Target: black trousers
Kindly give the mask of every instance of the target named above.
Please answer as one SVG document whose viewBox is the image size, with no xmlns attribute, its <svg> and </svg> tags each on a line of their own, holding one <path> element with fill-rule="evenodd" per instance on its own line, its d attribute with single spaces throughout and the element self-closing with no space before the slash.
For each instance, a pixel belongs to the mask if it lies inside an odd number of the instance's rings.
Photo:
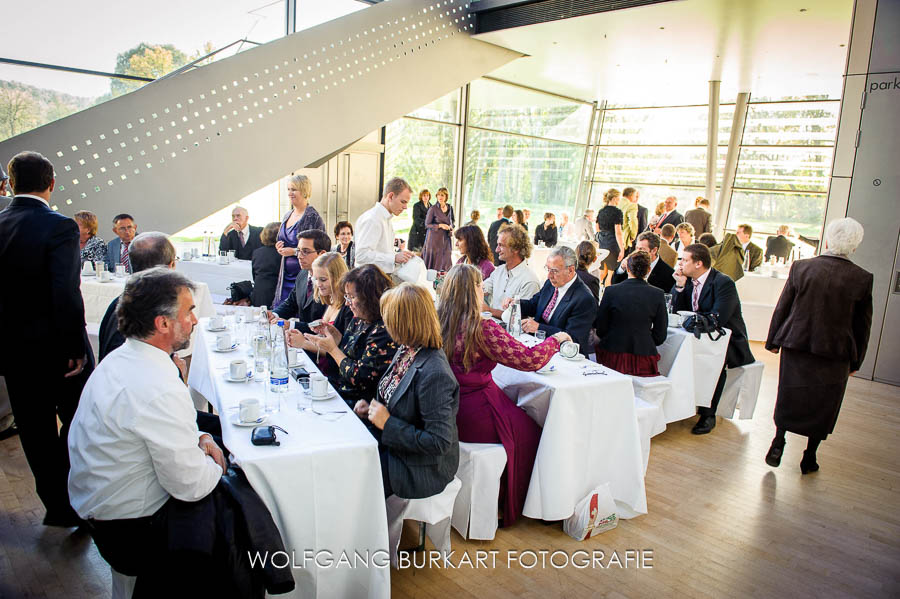
<svg viewBox="0 0 900 599">
<path fill-rule="evenodd" d="M 727 366 L 723 366 L 721 373 L 714 391 L 710 407 L 698 407 L 697 412 L 701 417 L 711 415 L 715 416 L 718 405 L 725 386 Z"/>
<path fill-rule="evenodd" d="M 19 433 L 20 442 L 35 480 L 36 491 L 48 513 L 62 516 L 71 511 L 67 486 L 69 459 L 67 444 L 68 431 L 76 410 L 81 392 L 92 368 L 88 366 L 77 376 L 67 378 L 63 376 L 68 369 L 66 361 L 48 363 L 43 360 L 35 360 L 34 364 L 16 364 L 7 369 L 5 376 L 11 405 Z M 63 426 L 58 428 L 57 417 Z"/>
</svg>

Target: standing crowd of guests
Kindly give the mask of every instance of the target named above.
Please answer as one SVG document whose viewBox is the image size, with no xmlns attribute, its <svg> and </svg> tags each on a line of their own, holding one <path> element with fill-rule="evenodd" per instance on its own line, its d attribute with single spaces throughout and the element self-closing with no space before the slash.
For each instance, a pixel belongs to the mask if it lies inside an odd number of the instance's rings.
<svg viewBox="0 0 900 599">
<path fill-rule="evenodd" d="M 658 347 L 667 337 L 666 293 L 671 293 L 673 309 L 714 315 L 732 334 L 710 408 L 701 408 L 693 433 L 710 433 L 728 369 L 753 362 L 734 279 L 714 264 L 754 258 L 747 226 L 713 248 L 693 240 L 706 226 L 699 217 L 686 224 L 671 196 L 653 219 L 639 209 L 636 189 L 609 190 L 596 217 L 596 242 L 608 253 L 603 275 L 609 284 L 600 297 L 600 281 L 587 271 L 598 255 L 592 241 L 550 250 L 543 284 L 526 264 L 534 245 L 527 231 L 528 211 L 505 206 L 485 237 L 476 223 L 457 228 L 446 188 L 438 190 L 435 204 L 423 190 L 424 224 L 410 232 L 409 249 L 399 249 L 391 219 L 407 209 L 413 189 L 402 178 L 389 179 L 378 202 L 355 221 L 338 223 L 331 240 L 321 216 L 309 203 L 311 188 L 308 178 L 297 174 L 288 184 L 292 209 L 281 222 L 252 228 L 245 210 L 236 208 L 220 244 L 251 258 L 261 298 L 271 297 L 271 319 L 295 319 L 287 335 L 289 345 L 308 351 L 342 397 L 378 439 L 385 493 L 415 499 L 439 493 L 457 472 L 460 441 L 502 444 L 508 456 L 500 506 L 504 526 L 521 516 L 541 430 L 491 379 L 497 363 L 526 372 L 541 369 L 567 341 L 611 368 L 640 377 L 658 374 Z M 73 220 L 49 208 L 54 179 L 52 163 L 39 154 L 24 151 L 8 163 L 15 198 L 0 214 L 0 269 L 33 293 L 0 290 L 0 315 L 23 345 L 0 345 L 0 358 L 24 449 L 50 526 L 73 526 L 87 522 L 104 558 L 112 561 L 126 544 L 158 543 L 174 501 L 192 503 L 211 497 L 227 467 L 223 449 L 190 404 L 183 363 L 174 352 L 187 345 L 194 325 L 192 283 L 174 271 L 174 249 L 162 233 L 137 235 L 135 219 L 124 213 L 114 219 L 114 240 L 105 246 L 97 234 L 97 220 L 81 212 Z M 871 319 L 872 276 L 848 260 L 862 239 L 862 227 L 851 219 L 839 219 L 826 228 L 823 255 L 795 264 L 773 318 L 766 348 L 782 355 L 775 419 L 777 431 L 765 461 L 779 465 L 787 430 L 810 438 L 800 469 L 805 473 L 817 470 L 816 447 L 833 430 L 848 378 L 864 360 Z M 86 333 L 79 279 L 82 261 L 99 258 L 104 246 L 107 262 L 135 271 L 103 321 L 112 342 L 96 368 Z M 432 267 L 447 270 L 437 307 L 426 288 L 392 279 L 397 268 L 412 258 L 419 242 Z M 544 331 L 545 339 L 529 349 L 496 321 L 514 300 L 520 303 L 524 332 Z M 535 229 L 536 239 L 553 246 L 558 227 L 551 213 Z M 834 280 L 850 282 L 839 295 L 827 286 Z M 454 266 L 449 259 L 453 239 L 462 256 Z M 583 217 L 560 225 L 584 232 Z M 36 311 L 47 318 L 23 320 L 20 315 Z M 681 257 L 673 264 L 663 247 Z"/>
</svg>

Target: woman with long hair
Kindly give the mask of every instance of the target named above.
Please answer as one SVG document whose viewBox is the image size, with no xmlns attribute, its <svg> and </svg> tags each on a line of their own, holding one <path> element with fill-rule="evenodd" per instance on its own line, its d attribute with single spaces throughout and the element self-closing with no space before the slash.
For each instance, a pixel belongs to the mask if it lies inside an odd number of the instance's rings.
<svg viewBox="0 0 900 599">
<path fill-rule="evenodd" d="M 537 424 L 498 388 L 490 373 L 498 363 L 521 371 L 535 371 L 546 365 L 557 351 L 561 342 L 572 339 L 565 332 L 557 333 L 534 347 L 528 348 L 510 335 L 495 321 L 481 318 L 480 309 L 484 296 L 480 271 L 474 265 L 456 264 L 444 280 L 438 313 L 444 349 L 460 387 L 460 401 L 457 422 L 460 441 L 475 443 L 502 443 L 507 455 L 507 467 L 501 497 L 504 526 L 512 524 L 522 513 L 541 431 Z"/>
<path fill-rule="evenodd" d="M 482 274 L 483 279 L 487 279 L 495 268 L 493 264 L 493 255 L 479 226 L 469 225 L 456 230 L 454 234 L 457 248 L 462 255 L 456 264 L 470 264 L 479 268 Z"/>
</svg>

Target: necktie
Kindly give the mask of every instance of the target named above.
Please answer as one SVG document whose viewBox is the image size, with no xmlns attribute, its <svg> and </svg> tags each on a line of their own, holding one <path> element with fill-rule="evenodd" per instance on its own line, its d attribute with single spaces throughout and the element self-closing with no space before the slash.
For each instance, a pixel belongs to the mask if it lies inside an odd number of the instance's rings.
<svg viewBox="0 0 900 599">
<path fill-rule="evenodd" d="M 239 231 L 239 236 L 241 243 L 242 247 L 245 246 L 246 242 L 244 235 L 244 231 Z"/>
<path fill-rule="evenodd" d="M 552 297 L 550 301 L 544 311 L 542 315 L 542 320 L 546 323 L 548 322 L 557 301 L 559 291 L 558 288 L 554 288 L 554 292 Z"/>
<path fill-rule="evenodd" d="M 312 294 L 312 282 L 311 278 L 307 277 L 306 301 L 307 299 L 307 302 Z"/>
<path fill-rule="evenodd" d="M 132 269 L 129 256 L 128 248 L 131 243 L 124 243 L 121 258 L 121 263 L 126 267 L 126 272 L 130 274 L 132 273 Z"/>
<path fill-rule="evenodd" d="M 698 312 L 699 300 L 701 289 L 699 280 L 693 280 L 692 305 L 693 311 Z"/>
</svg>

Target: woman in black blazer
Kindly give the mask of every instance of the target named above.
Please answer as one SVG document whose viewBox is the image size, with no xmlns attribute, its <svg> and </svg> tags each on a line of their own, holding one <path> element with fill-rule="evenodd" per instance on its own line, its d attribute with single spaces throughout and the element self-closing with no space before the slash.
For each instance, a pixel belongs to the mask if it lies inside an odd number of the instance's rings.
<svg viewBox="0 0 900 599">
<path fill-rule="evenodd" d="M 596 348 L 597 361 L 622 373 L 639 376 L 657 376 L 659 355 L 656 347 L 665 341 L 667 334 L 668 316 L 663 292 L 647 283 L 645 279 L 650 271 L 651 257 L 646 251 L 634 251 L 623 262 L 629 277 L 626 281 L 605 288 L 595 325 L 600 342 Z"/>
<path fill-rule="evenodd" d="M 536 247 L 541 241 L 548 247 L 552 248 L 556 246 L 558 238 L 558 230 L 555 221 L 555 214 L 548 212 L 544 216 L 544 222 L 537 226 L 534 235 L 534 243 Z"/>
<path fill-rule="evenodd" d="M 597 255 L 596 249 L 593 242 L 589 241 L 581 241 L 576 248 L 577 265 L 576 274 L 581 281 L 588 287 L 595 299 L 599 302 L 600 280 L 588 271 L 591 265 L 596 261 Z"/>
<path fill-rule="evenodd" d="M 377 429 L 385 497 L 394 494 L 403 498 L 424 498 L 440 493 L 453 479 L 458 468 L 459 446 L 456 418 L 459 405 L 459 386 L 442 349 L 441 331 L 431 295 L 424 288 L 407 282 L 384 293 L 381 300 L 382 315 L 389 334 L 400 347 L 389 368 L 378 384 L 377 398 L 371 401 L 359 400 L 353 410 Z"/>
<path fill-rule="evenodd" d="M 256 307 L 265 305 L 270 308 L 274 308 L 274 296 L 282 258 L 274 246 L 280 224 L 274 221 L 265 227 L 260 235 L 262 246 L 253 251 L 251 258 L 252 277 L 254 285 L 251 294 L 251 305 Z"/>
</svg>

